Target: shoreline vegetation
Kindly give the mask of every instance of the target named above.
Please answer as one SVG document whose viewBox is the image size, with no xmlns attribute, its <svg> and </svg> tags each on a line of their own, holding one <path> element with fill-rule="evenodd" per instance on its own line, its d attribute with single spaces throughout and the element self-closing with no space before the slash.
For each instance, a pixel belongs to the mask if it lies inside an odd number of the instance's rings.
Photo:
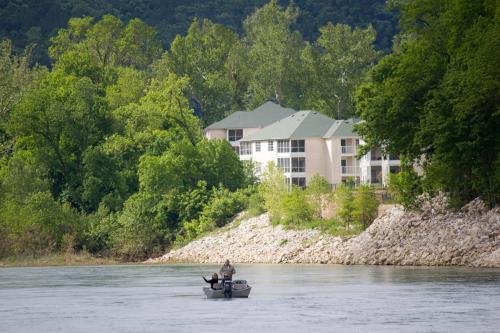
<svg viewBox="0 0 500 333">
<path fill-rule="evenodd" d="M 464 213 L 428 212 L 428 219 L 413 211 L 422 192 L 439 199 L 441 191 L 449 194 L 449 206 L 456 209 L 480 197 L 493 215 L 500 202 L 500 115 L 498 111 L 500 66 L 499 17 L 498 3 L 488 0 L 468 2 L 456 1 L 391 1 L 399 19 L 400 33 L 394 37 L 394 48 L 386 55 L 375 47 L 376 31 L 369 21 L 354 27 L 338 21 L 321 23 L 311 41 L 299 31 L 301 9 L 293 4 L 283 7 L 278 0 L 271 0 L 236 23 L 242 27 L 241 32 L 201 17 L 192 21 L 185 34 L 177 35 L 170 45 L 163 45 L 155 28 L 139 20 L 107 15 L 73 17 L 45 43 L 51 66 L 47 68 L 34 60 L 34 49 L 27 47 L 23 54 L 16 51 L 17 40 L 0 40 L 0 258 L 5 262 L 32 264 L 106 262 L 108 256 L 119 262 L 134 262 L 164 254 L 167 250 L 189 244 L 227 225 L 240 212 L 247 210 L 253 216 L 269 215 L 269 226 L 263 229 L 312 233 L 337 242 L 340 258 L 325 257 L 324 262 L 403 264 L 432 262 L 447 264 L 467 264 L 498 241 L 499 232 L 491 220 Z M 331 180 L 307 174 L 307 188 L 285 185 L 284 171 L 295 173 L 303 169 L 242 161 L 227 139 L 207 140 L 202 130 L 236 110 L 252 110 L 269 100 L 288 108 L 316 111 L 337 119 L 360 118 L 354 129 L 362 139 L 358 157 L 376 148 L 401 160 L 400 172 L 389 177 L 389 195 L 406 209 L 399 211 L 407 220 L 394 219 L 394 226 L 372 225 L 380 200 L 372 187 L 350 178 Z M 275 240 L 282 249 L 293 245 L 293 240 L 283 238 Z M 429 254 L 420 262 L 410 254 Z M 411 242 L 415 248 L 397 243 L 399 239 Z M 365 240 L 355 250 L 352 239 Z M 325 214 L 323 203 L 331 207 L 331 214 Z M 465 214 L 473 225 L 466 224 L 460 214 Z M 31 6 L 19 6 L 24 11 L 31 11 Z M 310 249 L 300 242 L 297 249 Z M 30 29 L 30 38 L 40 34 Z M 386 245 L 385 236 L 395 237 Z"/>
<path fill-rule="evenodd" d="M 0 258 L 0 267 L 35 267 L 58 266 L 75 266 L 98 265 L 111 265 L 126 264 L 129 262 L 123 262 L 116 258 L 102 257 L 97 257 L 90 254 L 81 252 L 83 253 L 56 253 L 39 256 L 13 256 Z"/>
</svg>

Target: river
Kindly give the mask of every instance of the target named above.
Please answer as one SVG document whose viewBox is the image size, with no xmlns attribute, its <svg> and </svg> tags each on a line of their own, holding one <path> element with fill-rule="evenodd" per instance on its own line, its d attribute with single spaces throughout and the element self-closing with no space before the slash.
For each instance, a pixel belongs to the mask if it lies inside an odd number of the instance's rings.
<svg viewBox="0 0 500 333">
<path fill-rule="evenodd" d="M 249 299 L 209 300 L 203 297 L 201 272 L 208 276 L 219 267 L 211 265 L 129 265 L 125 266 L 94 266 L 26 268 L 0 268 L 0 332 L 272 332 L 500 332 L 500 269 L 396 267 L 378 266 L 305 265 L 236 265 L 238 279 L 246 279 L 253 288 Z"/>
</svg>

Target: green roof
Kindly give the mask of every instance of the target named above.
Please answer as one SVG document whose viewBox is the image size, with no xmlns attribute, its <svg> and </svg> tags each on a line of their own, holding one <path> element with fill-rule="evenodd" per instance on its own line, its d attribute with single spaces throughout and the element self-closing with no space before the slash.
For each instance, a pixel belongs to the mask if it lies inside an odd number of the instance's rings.
<svg viewBox="0 0 500 333">
<path fill-rule="evenodd" d="M 277 139 L 275 140 L 286 139 L 296 139 L 312 137 L 319 137 L 326 138 L 334 136 L 357 136 L 353 131 L 353 124 L 357 121 L 353 119 L 343 120 L 336 120 L 315 111 L 299 111 L 266 127 L 259 131 L 244 137 L 239 141 L 255 141 Z"/>
<path fill-rule="evenodd" d="M 335 122 L 324 135 L 323 138 L 328 138 L 333 136 L 342 137 L 358 137 L 359 135 L 353 131 L 353 125 L 359 122 L 359 119 L 351 118 L 350 119 L 344 120 L 336 120 Z"/>
<path fill-rule="evenodd" d="M 208 126 L 205 130 L 216 129 L 227 129 L 250 128 L 262 128 L 291 115 L 295 113 L 296 111 L 292 109 L 283 107 L 275 103 L 268 101 L 252 111 L 236 111 L 225 118 Z"/>
</svg>

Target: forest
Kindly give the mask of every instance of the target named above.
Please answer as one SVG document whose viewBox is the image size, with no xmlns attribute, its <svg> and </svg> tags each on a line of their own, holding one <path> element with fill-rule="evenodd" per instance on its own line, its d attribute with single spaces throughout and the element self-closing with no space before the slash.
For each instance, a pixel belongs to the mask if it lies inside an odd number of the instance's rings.
<svg viewBox="0 0 500 333">
<path fill-rule="evenodd" d="M 490 206 L 500 202 L 500 125 L 499 98 L 500 10 L 495 1 L 390 1 L 391 9 L 399 13 L 399 33 L 391 40 L 392 28 L 380 33 L 379 23 L 369 21 L 372 15 L 392 23 L 380 7 L 360 15 L 370 6 L 340 6 L 353 15 L 342 14 L 348 25 L 334 20 L 342 11 L 332 10 L 331 22 L 320 2 L 298 1 L 291 5 L 272 0 L 255 8 L 255 2 L 245 1 L 215 1 L 176 7 L 172 27 L 161 20 L 152 24 L 149 20 L 160 13 L 153 1 L 130 2 L 126 1 L 59 1 L 61 15 L 46 27 L 38 29 L 40 43 L 26 38 L 25 29 L 36 27 L 39 8 L 28 1 L 7 1 L 0 17 L 12 17 L 12 22 L 2 19 L 3 36 L 11 37 L 0 42 L 0 257 L 79 251 L 137 261 L 221 227 L 242 210 L 269 211 L 279 223 L 299 226 L 302 222 L 323 223 L 314 220 L 315 196 L 327 191 L 321 178 L 310 189 L 287 191 L 276 187 L 281 176 L 270 168 L 269 178 L 257 184 L 251 165 L 243 164 L 226 141 L 203 139 L 202 128 L 233 111 L 251 109 L 268 100 L 298 109 L 313 109 L 339 119 L 354 116 L 364 119 L 357 129 L 366 141 L 365 149 L 381 145 L 387 154 L 401 154 L 406 162 L 402 172 L 391 179 L 391 187 L 400 203 L 410 208 L 419 193 L 449 192 L 457 206 L 480 195 Z M 359 203 L 344 215 L 349 224 L 356 214 L 363 215 L 363 205 L 372 205 L 367 189 L 361 188 L 355 198 L 348 188 L 338 192 L 348 207 L 354 199 Z M 45 44 L 48 60 L 38 48 Z M 26 15 L 25 21 L 14 18 L 16 13 Z M 422 173 L 413 171 L 417 161 Z M 228 15 L 238 7 L 239 15 Z"/>
<path fill-rule="evenodd" d="M 32 61 L 48 66 L 53 60 L 48 55 L 47 49 L 50 44 L 50 38 L 57 34 L 58 29 L 65 27 L 70 18 L 88 16 L 99 19 L 108 13 L 126 22 L 137 17 L 155 29 L 159 40 L 166 50 L 177 34 L 185 34 L 194 18 L 208 19 L 215 23 L 222 24 L 239 34 L 243 33 L 243 20 L 258 8 L 266 4 L 268 0 L 195 0 L 191 1 L 175 0 L 164 1 L 160 0 L 3 0 L 0 5 L 0 39 L 5 38 L 12 40 L 16 51 L 23 50 L 26 46 L 35 44 L 32 54 Z M 371 24 L 378 34 L 375 43 L 378 50 L 390 51 L 392 39 L 396 32 L 397 24 L 396 11 L 385 6 L 385 0 L 296 0 L 292 3 L 300 10 L 297 19 L 293 24 L 293 29 L 299 31 L 306 41 L 315 41 L 319 34 L 319 28 L 329 22 L 335 24 L 340 23 L 365 28 Z M 279 0 L 280 5 L 285 6 L 289 4 L 289 0 Z"/>
</svg>

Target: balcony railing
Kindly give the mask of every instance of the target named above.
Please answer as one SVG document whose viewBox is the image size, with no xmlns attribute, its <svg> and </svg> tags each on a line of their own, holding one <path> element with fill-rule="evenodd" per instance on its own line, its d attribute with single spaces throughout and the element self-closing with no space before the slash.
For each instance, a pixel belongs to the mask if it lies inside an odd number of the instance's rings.
<svg viewBox="0 0 500 333">
<path fill-rule="evenodd" d="M 342 174 L 346 174 L 351 175 L 357 174 L 357 167 L 351 166 L 342 166 Z"/>
<path fill-rule="evenodd" d="M 353 146 L 343 146 L 342 144 L 341 149 L 341 153 L 344 154 L 354 154 L 355 152 L 355 147 Z"/>
</svg>

